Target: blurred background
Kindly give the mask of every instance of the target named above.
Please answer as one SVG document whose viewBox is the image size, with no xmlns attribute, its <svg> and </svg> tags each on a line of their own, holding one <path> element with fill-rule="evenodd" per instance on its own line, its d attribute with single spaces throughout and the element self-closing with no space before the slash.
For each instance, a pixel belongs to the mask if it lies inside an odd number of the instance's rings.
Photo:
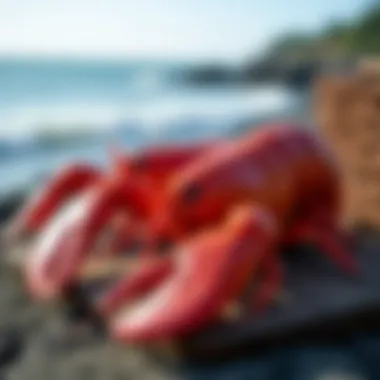
<svg viewBox="0 0 380 380">
<path fill-rule="evenodd" d="M 157 0 L 153 1 L 83 0 L 0 0 L 0 178 L 0 194 L 5 194 L 36 181 L 69 161 L 82 159 L 104 163 L 107 156 L 105 147 L 114 141 L 131 150 L 153 142 L 194 140 L 238 133 L 248 125 L 253 126 L 261 121 L 279 118 L 297 118 L 311 123 L 307 107 L 310 83 L 320 69 L 339 69 L 351 64 L 359 57 L 375 55 L 380 48 L 380 6 L 371 0 L 341 0 L 312 2 L 301 0 L 268 0 L 264 2 L 245 0 Z"/>
</svg>

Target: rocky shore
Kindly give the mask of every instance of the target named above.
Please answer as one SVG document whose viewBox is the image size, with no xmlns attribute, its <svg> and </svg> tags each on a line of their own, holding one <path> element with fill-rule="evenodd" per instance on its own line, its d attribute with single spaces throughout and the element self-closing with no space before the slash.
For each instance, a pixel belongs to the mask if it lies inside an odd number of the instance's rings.
<svg viewBox="0 0 380 380">
<path fill-rule="evenodd" d="M 46 307 L 31 302 L 25 293 L 19 275 L 2 260 L 0 267 L 0 379 L 26 380 L 57 379 L 67 380 L 96 379 L 118 380 L 127 379 L 144 379 L 148 380 L 171 379 L 171 374 L 160 366 L 150 361 L 141 353 L 130 348 L 121 347 L 108 341 L 102 333 L 93 331 L 84 325 L 74 324 L 67 319 L 67 315 L 58 307 Z M 3 225 L 22 202 L 23 196 L 19 194 L 0 202 L 0 218 Z M 2 243 L 1 252 L 4 259 L 6 248 Z"/>
<path fill-rule="evenodd" d="M 344 378 L 377 379 L 380 375 L 376 357 L 380 348 L 380 335 L 375 333 L 368 335 L 359 335 L 336 342 L 330 346 L 304 346 L 285 349 L 276 349 L 269 354 L 264 355 L 246 356 L 238 360 L 204 366 L 194 365 L 186 365 L 175 368 L 163 365 L 140 351 L 130 347 L 121 347 L 111 342 L 101 333 L 88 329 L 85 325 L 73 324 L 61 308 L 41 306 L 31 302 L 25 294 L 19 276 L 2 262 L 0 268 L 0 379 L 25 380 L 55 379 L 60 380 L 105 379 L 109 380 L 136 379 L 142 380 L 217 379 L 234 379 L 241 380 L 255 378 L 262 380 L 293 379 L 308 380 L 312 373 L 325 375 L 332 379 Z M 23 198 L 21 194 L 0 203 L 0 214 L 2 221 L 6 221 L 19 205 Z M 3 258 L 5 252 L 2 246 Z"/>
<path fill-rule="evenodd" d="M 282 62 L 281 60 L 269 59 L 264 61 L 250 63 L 234 69 L 220 65 L 205 65 L 188 69 L 181 78 L 186 85 L 208 86 L 227 85 L 241 85 L 250 86 L 258 84 L 274 83 L 296 88 L 308 88 L 314 79 L 322 69 L 322 63 L 317 61 L 289 62 Z"/>
<path fill-rule="evenodd" d="M 221 64 L 215 64 L 192 66 L 181 76 L 181 80 L 187 85 L 204 86 L 223 86 L 227 85 L 252 86 L 266 84 L 274 84 L 283 85 L 298 90 L 302 90 L 309 89 L 314 82 L 322 73 L 331 72 L 340 72 L 351 71 L 364 61 L 358 58 L 351 58 L 331 59 L 327 58 L 301 59 L 293 59 L 286 57 L 277 57 L 274 53 L 261 59 L 247 62 L 232 68 Z"/>
</svg>

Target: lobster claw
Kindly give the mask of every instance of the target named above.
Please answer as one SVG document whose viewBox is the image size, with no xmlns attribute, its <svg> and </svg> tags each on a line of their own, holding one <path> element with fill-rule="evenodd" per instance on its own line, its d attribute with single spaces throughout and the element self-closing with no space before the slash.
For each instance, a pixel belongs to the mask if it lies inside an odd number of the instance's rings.
<svg viewBox="0 0 380 380">
<path fill-rule="evenodd" d="M 271 215 L 264 210 L 248 206 L 235 209 L 224 225 L 212 231 L 197 236 L 191 241 L 178 248 L 178 252 L 173 254 L 173 267 L 164 280 L 160 281 L 159 285 L 143 298 L 131 304 L 128 299 L 124 299 L 125 303 L 109 319 L 111 334 L 121 341 L 148 341 L 154 339 L 164 339 L 179 335 L 187 334 L 213 320 L 219 316 L 228 303 L 238 297 L 250 280 L 254 272 L 259 266 L 276 239 L 276 228 Z"/>
<path fill-rule="evenodd" d="M 59 257 L 59 255 L 64 254 L 70 241 L 70 234 L 74 229 L 77 222 L 86 211 L 90 202 L 90 192 L 86 191 L 70 202 L 58 213 L 54 216 L 49 224 L 41 232 L 34 243 L 32 254 L 28 255 L 25 268 L 26 281 L 31 294 L 39 298 L 49 298 L 52 294 L 52 290 L 50 286 L 50 268 L 54 266 L 52 262 L 55 257 Z"/>
<path fill-rule="evenodd" d="M 77 194 L 100 178 L 101 173 L 97 168 L 84 164 L 71 165 L 67 167 L 51 180 L 43 190 L 37 193 L 15 217 L 8 228 L 7 232 L 7 236 L 9 240 L 13 241 L 26 235 L 30 235 L 44 226 L 53 215 L 57 212 L 59 208 L 64 202 Z"/>
<path fill-rule="evenodd" d="M 91 203 L 92 192 L 87 190 L 68 203 L 60 212 L 56 214 L 50 222 L 37 237 L 33 249 L 32 254 L 28 255 L 25 268 L 26 280 L 30 293 L 38 298 L 49 298 L 53 296 L 54 292 L 54 277 L 53 277 L 56 259 L 65 254 L 69 249 L 76 226 L 87 211 Z"/>
<path fill-rule="evenodd" d="M 132 181 L 125 184 L 121 181 L 102 182 L 98 187 L 90 189 L 79 197 L 75 203 L 62 212 L 41 236 L 26 268 L 26 278 L 32 294 L 38 298 L 46 298 L 60 294 L 78 275 L 81 265 L 92 251 L 95 243 L 105 226 L 110 222 L 117 212 L 123 211 L 128 212 L 134 208 L 138 211 L 139 206 L 144 206 L 145 198 L 141 196 L 140 187 Z"/>
<path fill-rule="evenodd" d="M 107 316 L 111 315 L 128 302 L 133 302 L 138 297 L 143 295 L 150 291 L 160 284 L 172 271 L 174 266 L 173 260 L 169 257 L 148 257 L 139 262 L 139 265 L 133 273 L 127 276 L 116 284 L 112 289 L 104 293 L 95 304 L 97 311 L 101 314 Z"/>
</svg>

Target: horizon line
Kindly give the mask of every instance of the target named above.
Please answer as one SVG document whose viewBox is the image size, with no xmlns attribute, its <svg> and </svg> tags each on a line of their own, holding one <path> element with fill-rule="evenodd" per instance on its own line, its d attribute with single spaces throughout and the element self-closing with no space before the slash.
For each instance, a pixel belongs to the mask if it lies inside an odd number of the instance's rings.
<svg viewBox="0 0 380 380">
<path fill-rule="evenodd" d="M 4 52 L 0 51 L 0 61 L 27 61 L 50 62 L 60 61 L 61 62 L 83 62 L 116 63 L 147 62 L 172 63 L 195 64 L 203 64 L 207 65 L 220 64 L 238 64 L 248 60 L 261 56 L 261 54 L 250 55 L 243 55 L 239 57 L 230 57 L 217 56 L 213 57 L 189 55 L 179 55 L 173 54 L 172 56 L 165 54 L 133 54 L 129 55 L 125 54 L 79 54 L 66 52 L 58 53 L 27 52 Z"/>
</svg>

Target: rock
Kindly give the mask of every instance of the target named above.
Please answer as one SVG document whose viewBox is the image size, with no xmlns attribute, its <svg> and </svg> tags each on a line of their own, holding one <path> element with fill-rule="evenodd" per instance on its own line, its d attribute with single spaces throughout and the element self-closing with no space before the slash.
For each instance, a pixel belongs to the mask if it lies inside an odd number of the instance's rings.
<svg viewBox="0 0 380 380">
<path fill-rule="evenodd" d="M 205 85 L 226 84 L 230 84 L 236 82 L 238 79 L 238 73 L 228 68 L 223 66 L 213 65 L 205 65 L 190 69 L 182 75 L 182 80 L 187 84 Z"/>
<path fill-rule="evenodd" d="M 19 332 L 15 329 L 8 329 L 5 331 L 0 331 L 0 368 L 12 364 L 20 355 L 23 349 L 23 341 Z"/>
<path fill-rule="evenodd" d="M 309 87 L 312 82 L 320 70 L 321 66 L 319 62 L 313 61 L 309 61 L 301 62 L 303 61 L 288 62 L 281 60 L 268 59 L 258 62 L 250 63 L 242 69 L 243 80 L 246 82 L 276 82 L 299 88 Z"/>
<path fill-rule="evenodd" d="M 15 193 L 10 196 L 4 198 L 4 199 L 0 200 L 0 224 L 1 224 L 7 221 L 14 213 L 22 203 L 24 201 L 25 195 L 20 192 L 21 193 Z"/>
</svg>

